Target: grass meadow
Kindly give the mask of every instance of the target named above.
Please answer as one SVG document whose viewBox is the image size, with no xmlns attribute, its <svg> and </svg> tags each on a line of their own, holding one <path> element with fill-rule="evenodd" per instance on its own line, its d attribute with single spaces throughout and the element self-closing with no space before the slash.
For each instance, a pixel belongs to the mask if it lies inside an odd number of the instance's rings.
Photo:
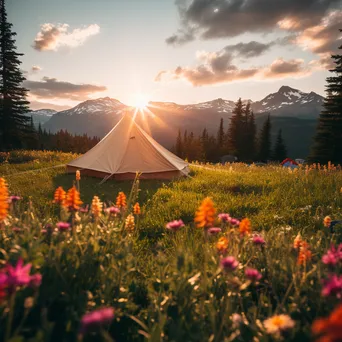
<svg viewBox="0 0 342 342">
<path fill-rule="evenodd" d="M 100 179 L 81 177 L 72 191 L 76 175 L 67 175 L 62 165 L 76 156 L 54 152 L 33 152 L 23 151 L 0 155 L 0 176 L 7 181 L 9 195 L 21 196 L 20 201 L 14 198 L 2 220 L 0 234 L 0 341 L 211 341 L 341 341 L 342 308 L 340 304 L 342 293 L 342 223 L 342 169 L 331 166 L 299 169 L 293 171 L 277 166 L 258 167 L 241 164 L 225 165 L 192 165 L 191 177 L 170 182 L 154 181 L 108 182 L 100 184 Z M 60 186 L 69 194 L 54 198 L 54 191 Z M 5 192 L 0 192 L 0 211 Z M 121 191 L 127 196 L 125 205 L 122 194 L 117 198 Z M 80 189 L 80 204 L 76 189 Z"/>
</svg>

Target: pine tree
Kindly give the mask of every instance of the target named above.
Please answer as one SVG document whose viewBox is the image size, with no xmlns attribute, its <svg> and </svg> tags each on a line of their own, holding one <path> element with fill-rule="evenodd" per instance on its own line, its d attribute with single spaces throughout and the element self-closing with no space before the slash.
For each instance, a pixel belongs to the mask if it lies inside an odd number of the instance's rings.
<svg viewBox="0 0 342 342">
<path fill-rule="evenodd" d="M 182 140 L 181 131 L 179 130 L 176 142 L 175 148 L 175 152 L 177 156 L 182 157 L 183 157 L 183 153 L 184 153 L 183 149 L 183 145 Z"/>
<path fill-rule="evenodd" d="M 0 0 L 0 73 L 1 75 L 0 82 L 0 149 L 7 150 L 13 148 L 19 148 L 23 146 L 23 142 L 29 131 L 29 127 L 28 123 L 30 119 L 25 114 L 29 112 L 29 103 L 26 99 L 28 89 L 22 88 L 22 83 L 25 79 L 19 67 L 21 63 L 19 57 L 24 54 L 16 53 L 15 38 L 16 33 L 12 32 L 12 24 L 7 21 L 7 17 L 4 0 Z"/>
<path fill-rule="evenodd" d="M 217 134 L 217 142 L 218 154 L 222 154 L 224 147 L 224 139 L 225 135 L 223 122 L 223 118 L 221 118 L 220 121 L 220 123 Z"/>
<path fill-rule="evenodd" d="M 251 111 L 251 113 L 249 117 L 247 128 L 248 130 L 248 134 L 247 143 L 248 147 L 247 160 L 251 161 L 255 159 L 256 155 L 256 149 L 257 151 L 256 144 L 256 131 L 257 133 L 255 118 L 253 111 Z"/>
<path fill-rule="evenodd" d="M 331 57 L 336 65 L 334 69 L 330 70 L 334 75 L 326 79 L 327 83 L 326 88 L 327 96 L 324 102 L 324 108 L 320 114 L 319 121 L 313 147 L 309 161 L 312 162 L 319 162 L 325 164 L 330 161 L 336 164 L 342 164 L 342 54 L 337 54 L 331 56 Z M 341 45 L 338 49 L 342 49 Z"/>
<path fill-rule="evenodd" d="M 244 106 L 240 98 L 236 103 L 235 106 L 228 131 L 228 149 L 230 153 L 240 158 L 241 154 L 243 151 L 244 138 L 243 133 L 243 120 Z"/>
<path fill-rule="evenodd" d="M 260 132 L 258 158 L 260 161 L 267 162 L 270 157 L 271 151 L 271 125 L 270 116 L 269 114 Z"/>
<path fill-rule="evenodd" d="M 275 145 L 272 158 L 273 160 L 281 162 L 282 161 L 287 157 L 287 150 L 284 141 L 282 137 L 282 131 L 283 130 L 279 129 L 276 142 Z"/>
</svg>

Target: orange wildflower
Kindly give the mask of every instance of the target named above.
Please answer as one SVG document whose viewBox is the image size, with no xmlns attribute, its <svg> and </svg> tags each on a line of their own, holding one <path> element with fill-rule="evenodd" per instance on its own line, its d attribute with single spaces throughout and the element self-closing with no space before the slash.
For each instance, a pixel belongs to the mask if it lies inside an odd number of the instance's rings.
<svg viewBox="0 0 342 342">
<path fill-rule="evenodd" d="M 328 228 L 329 228 L 332 220 L 330 216 L 326 216 L 323 221 L 324 226 Z"/>
<path fill-rule="evenodd" d="M 133 213 L 136 215 L 140 215 L 141 213 L 141 209 L 139 203 L 137 202 L 133 207 Z"/>
<path fill-rule="evenodd" d="M 299 253 L 297 263 L 300 265 L 304 264 L 311 260 L 312 256 L 312 254 L 310 250 L 309 251 L 309 246 L 307 242 L 303 241 L 302 241 L 299 248 Z"/>
<path fill-rule="evenodd" d="M 135 226 L 135 220 L 133 215 L 131 214 L 129 214 L 126 219 L 125 222 L 125 227 L 127 231 L 132 232 L 134 230 Z"/>
<path fill-rule="evenodd" d="M 116 200 L 116 206 L 120 208 L 125 207 L 127 206 L 127 202 L 126 195 L 125 196 L 124 192 L 119 192 L 119 193 Z"/>
<path fill-rule="evenodd" d="M 202 202 L 196 213 L 195 220 L 196 223 L 198 228 L 202 228 L 209 227 L 214 223 L 216 210 L 214 206 L 214 204 L 210 197 L 206 197 Z"/>
<path fill-rule="evenodd" d="M 218 252 L 222 254 L 226 252 L 227 250 L 229 241 L 228 240 L 226 237 L 221 237 L 216 244 L 216 248 Z"/>
<path fill-rule="evenodd" d="M 61 206 L 65 206 L 66 197 L 66 193 L 62 187 L 60 186 L 55 190 L 53 203 L 60 204 Z"/>
<path fill-rule="evenodd" d="M 98 196 L 94 196 L 92 202 L 91 210 L 94 217 L 99 217 L 101 215 L 103 207 L 103 203 L 100 200 Z"/>
<path fill-rule="evenodd" d="M 245 218 L 240 222 L 239 227 L 239 231 L 241 235 L 249 235 L 251 232 L 251 223 L 249 219 L 247 218 Z"/>
<path fill-rule="evenodd" d="M 295 249 L 299 249 L 301 245 L 301 244 L 303 241 L 301 238 L 300 234 L 298 234 L 294 240 L 293 246 Z"/>
<path fill-rule="evenodd" d="M 79 170 L 77 170 L 76 173 L 76 180 L 79 181 L 81 180 L 81 174 Z"/>
<path fill-rule="evenodd" d="M 313 334 L 318 336 L 318 339 L 316 339 L 316 342 L 335 342 L 342 341 L 342 328 L 341 330 L 342 322 L 342 304 L 341 304 L 334 310 L 333 310 L 329 317 L 325 318 L 316 319 L 312 326 L 312 330 Z"/>
<path fill-rule="evenodd" d="M 80 195 L 75 186 L 72 187 L 72 188 L 68 190 L 66 197 L 66 201 L 65 206 L 68 207 L 69 211 L 78 210 L 83 203 L 80 199 Z"/>
<path fill-rule="evenodd" d="M 9 201 L 9 196 L 7 184 L 4 178 L 0 178 L 0 222 L 1 222 L 6 219 L 7 215 L 8 215 Z"/>
</svg>

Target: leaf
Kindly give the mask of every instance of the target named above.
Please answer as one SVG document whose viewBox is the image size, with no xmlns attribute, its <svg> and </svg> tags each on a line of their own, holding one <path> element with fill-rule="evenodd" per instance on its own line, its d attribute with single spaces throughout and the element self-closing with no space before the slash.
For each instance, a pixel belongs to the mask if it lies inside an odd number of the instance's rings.
<svg viewBox="0 0 342 342">
<path fill-rule="evenodd" d="M 131 315 L 128 315 L 128 317 L 132 319 L 134 321 L 144 329 L 146 330 L 144 331 L 148 331 L 148 327 L 142 322 L 137 318 Z"/>
</svg>

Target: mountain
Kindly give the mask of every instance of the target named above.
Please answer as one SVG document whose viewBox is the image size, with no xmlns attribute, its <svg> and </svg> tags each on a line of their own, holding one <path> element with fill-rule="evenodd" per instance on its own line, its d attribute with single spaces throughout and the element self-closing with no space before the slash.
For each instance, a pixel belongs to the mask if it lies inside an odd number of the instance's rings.
<svg viewBox="0 0 342 342">
<path fill-rule="evenodd" d="M 272 119 L 272 137 L 275 137 L 279 128 L 283 129 L 283 135 L 291 157 L 305 157 L 308 153 L 323 101 L 323 97 L 313 92 L 307 93 L 283 85 L 276 93 L 270 94 L 260 101 L 253 102 L 249 101 L 256 116 L 256 123 L 260 128 L 269 112 Z M 220 119 L 224 118 L 226 130 L 235 105 L 234 101 L 219 98 L 211 101 L 196 104 L 182 105 L 171 102 L 150 102 L 148 108 L 151 113 L 137 116 L 137 122 L 159 142 L 169 148 L 174 144 L 179 129 L 191 131 L 199 135 L 205 127 L 211 134 L 216 134 Z M 134 111 L 133 107 L 129 107 L 117 100 L 107 97 L 94 100 L 89 100 L 81 103 L 75 107 L 55 114 L 44 124 L 44 128 L 53 132 L 63 129 L 73 133 L 81 134 L 86 133 L 91 136 L 103 137 L 120 119 L 124 111 Z"/>
<path fill-rule="evenodd" d="M 49 121 L 52 116 L 57 113 L 57 111 L 52 109 L 42 109 L 38 110 L 32 111 L 26 114 L 30 117 L 32 116 L 33 120 L 35 126 L 38 127 L 39 123 L 42 125 L 48 121 Z"/>
</svg>

